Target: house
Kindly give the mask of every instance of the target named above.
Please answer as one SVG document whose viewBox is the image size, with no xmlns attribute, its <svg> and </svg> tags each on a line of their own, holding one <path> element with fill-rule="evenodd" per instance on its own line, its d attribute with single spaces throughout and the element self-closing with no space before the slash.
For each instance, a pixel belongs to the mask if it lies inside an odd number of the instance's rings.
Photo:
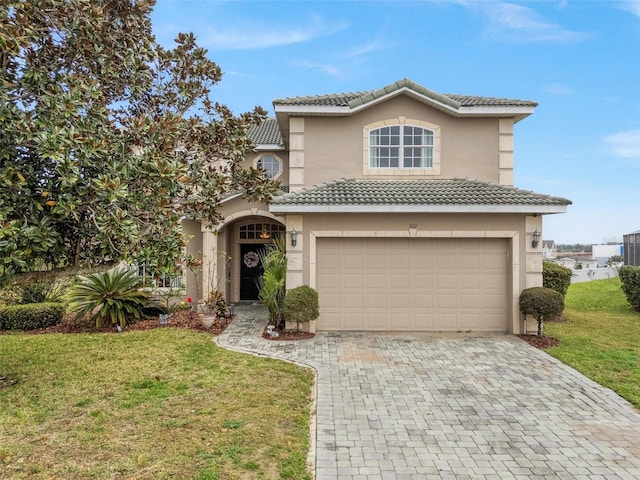
<svg viewBox="0 0 640 480">
<path fill-rule="evenodd" d="M 554 240 L 542 240 L 542 249 L 543 259 L 551 259 L 556 258 L 557 254 L 557 247 Z"/>
<path fill-rule="evenodd" d="M 577 265 L 577 263 L 575 259 L 570 257 L 563 257 L 561 258 L 557 258 L 553 260 L 554 262 L 559 264 L 560 265 L 571 269 L 575 269 Z"/>
<path fill-rule="evenodd" d="M 623 235 L 623 257 L 625 265 L 636 266 L 640 266 L 640 230 L 627 234 Z"/>
<path fill-rule="evenodd" d="M 204 255 L 202 291 L 222 288 L 231 302 L 257 300 L 256 277 L 261 273 L 257 254 L 275 235 L 286 235 L 288 264 L 287 289 L 306 283 L 320 292 L 320 318 L 308 325 L 309 330 L 504 331 L 519 333 L 522 328 L 517 299 L 524 288 L 542 285 L 542 247 L 531 240 L 543 232 L 542 216 L 566 212 L 569 200 L 514 188 L 514 125 L 532 114 L 537 104 L 532 101 L 436 93 L 406 78 L 374 91 L 277 99 L 273 103 L 275 116 L 250 132 L 258 148 L 246 160 L 283 184 L 283 193 L 267 204 L 249 203 L 239 195 L 227 197 L 222 208 L 224 219 L 218 226 L 186 222 L 187 235 L 194 236 L 188 248 Z"/>
<path fill-rule="evenodd" d="M 598 262 L 596 259 L 587 257 L 577 256 L 572 258 L 575 260 L 576 267 L 575 265 L 575 269 L 581 269 L 590 270 L 598 268 Z"/>
</svg>

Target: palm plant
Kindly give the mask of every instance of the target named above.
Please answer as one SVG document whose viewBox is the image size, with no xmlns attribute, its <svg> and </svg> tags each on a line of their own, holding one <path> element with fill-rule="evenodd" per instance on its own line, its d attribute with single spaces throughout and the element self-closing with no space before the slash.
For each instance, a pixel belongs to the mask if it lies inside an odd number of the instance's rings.
<svg viewBox="0 0 640 480">
<path fill-rule="evenodd" d="M 101 328 L 107 320 L 113 325 L 125 326 L 129 318 L 140 319 L 142 314 L 141 308 L 148 300 L 149 294 L 141 290 L 141 281 L 134 271 L 117 267 L 110 270 L 86 276 L 80 277 L 78 282 L 69 289 L 68 298 L 70 311 L 78 312 L 78 317 L 89 315 L 91 319 L 95 319 L 96 328 Z"/>
<path fill-rule="evenodd" d="M 258 279 L 259 297 L 269 310 L 270 324 L 276 326 L 283 320 L 284 305 L 284 301 L 286 290 L 286 273 L 287 265 L 285 236 L 280 236 L 275 238 L 273 243 L 266 246 L 265 250 L 259 254 L 263 269 L 263 275 Z"/>
</svg>

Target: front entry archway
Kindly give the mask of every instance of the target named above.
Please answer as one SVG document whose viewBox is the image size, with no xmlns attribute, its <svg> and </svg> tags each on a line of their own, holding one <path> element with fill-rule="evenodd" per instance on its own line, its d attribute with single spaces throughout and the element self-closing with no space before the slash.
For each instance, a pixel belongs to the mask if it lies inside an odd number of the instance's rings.
<svg viewBox="0 0 640 480">
<path fill-rule="evenodd" d="M 233 284 L 233 296 L 236 300 L 250 302 L 259 300 L 259 289 L 258 282 L 263 273 L 263 269 L 260 257 L 270 243 L 280 235 L 284 235 L 285 229 L 284 225 L 278 223 L 268 218 L 253 216 L 237 222 L 233 225 L 234 239 L 233 251 L 234 263 L 233 269 L 235 280 Z"/>
</svg>

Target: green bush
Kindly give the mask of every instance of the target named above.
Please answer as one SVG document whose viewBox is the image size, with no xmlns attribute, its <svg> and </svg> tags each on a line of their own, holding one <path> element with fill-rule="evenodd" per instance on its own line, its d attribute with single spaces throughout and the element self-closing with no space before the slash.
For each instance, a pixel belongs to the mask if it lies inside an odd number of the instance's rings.
<svg viewBox="0 0 640 480">
<path fill-rule="evenodd" d="M 300 323 L 304 323 L 318 318 L 319 314 L 319 307 L 318 292 L 305 284 L 287 291 L 284 300 L 284 315 L 287 320 L 296 322 L 296 328 L 299 332 Z"/>
<path fill-rule="evenodd" d="M 629 303 L 636 311 L 640 311 L 640 266 L 621 266 L 618 270 L 618 274 L 621 281 L 621 287 Z"/>
<path fill-rule="evenodd" d="M 40 303 L 13 305 L 0 308 L 0 329 L 11 330 L 33 330 L 59 324 L 63 318 L 65 307 L 61 303 Z"/>
<path fill-rule="evenodd" d="M 543 260 L 543 286 L 554 290 L 565 296 L 568 289 L 571 283 L 572 271 L 568 268 L 548 260 Z"/>
<path fill-rule="evenodd" d="M 128 320 L 139 320 L 142 316 L 142 307 L 148 302 L 149 294 L 141 290 L 141 284 L 140 279 L 133 270 L 116 268 L 103 272 L 97 273 L 84 277 L 79 277 L 79 282 L 71 287 L 68 295 L 69 307 L 71 311 L 78 312 L 78 316 L 90 315 L 90 318 L 95 319 L 97 329 L 102 327 L 107 320 L 114 325 L 125 326 Z"/>
<path fill-rule="evenodd" d="M 524 315 L 531 315 L 538 321 L 538 336 L 542 336 L 543 321 L 553 319 L 560 315 L 564 309 L 564 298 L 562 294 L 552 289 L 544 287 L 535 287 L 524 289 L 521 293 L 519 301 L 520 312 Z"/>
</svg>

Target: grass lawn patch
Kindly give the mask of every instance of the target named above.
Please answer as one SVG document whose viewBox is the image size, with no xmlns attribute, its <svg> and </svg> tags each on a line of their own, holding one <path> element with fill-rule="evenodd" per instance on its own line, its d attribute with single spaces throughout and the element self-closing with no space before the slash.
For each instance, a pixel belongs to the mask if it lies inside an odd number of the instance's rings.
<svg viewBox="0 0 640 480">
<path fill-rule="evenodd" d="M 313 378 L 311 371 L 288 363 L 226 351 L 216 346 L 210 335 L 187 329 L 167 328 L 114 334 L 100 334 L 0 335 L 0 478 L 23 479 L 241 479 L 310 479 L 305 464 L 308 448 L 310 395 Z"/>
<path fill-rule="evenodd" d="M 635 405 L 640 409 L 640 313 L 634 311 L 628 303 L 620 287 L 619 278 L 601 280 L 572 284 L 567 292 L 563 316 L 567 322 L 545 322 L 545 334 L 559 339 L 561 345 L 545 349 L 548 353 L 574 368 L 598 383 L 611 389 Z"/>
</svg>

